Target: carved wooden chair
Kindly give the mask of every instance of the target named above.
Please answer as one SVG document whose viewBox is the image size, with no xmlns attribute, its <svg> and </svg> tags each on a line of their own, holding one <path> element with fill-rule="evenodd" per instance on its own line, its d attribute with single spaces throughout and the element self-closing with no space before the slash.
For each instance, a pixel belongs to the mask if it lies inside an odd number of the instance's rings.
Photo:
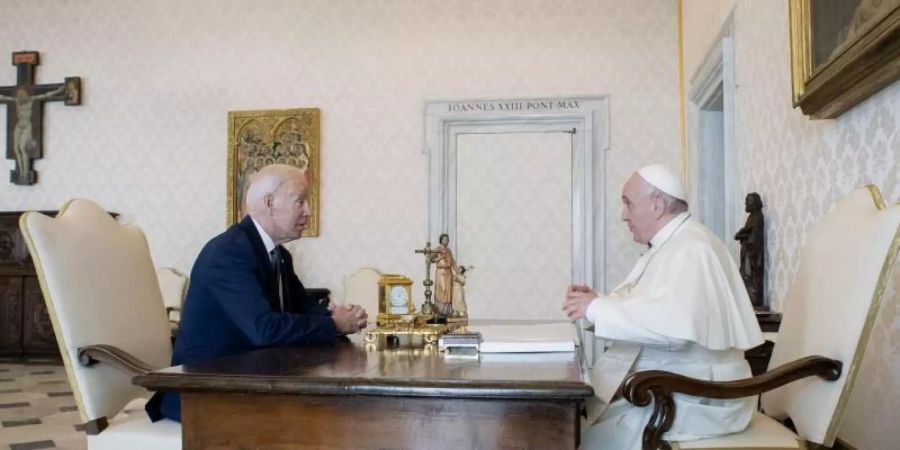
<svg viewBox="0 0 900 450">
<path fill-rule="evenodd" d="M 154 449 L 158 450 L 181 449 L 181 425 L 167 420 L 151 423 L 142 408 L 130 409 L 125 405 L 140 404 L 139 398 L 149 396 L 147 391 L 131 384 L 132 376 L 169 365 L 172 352 L 168 320 L 162 307 L 161 293 L 144 234 L 135 226 L 122 226 L 93 202 L 78 199 L 67 202 L 55 219 L 36 212 L 24 213 L 20 219 L 20 227 L 32 256 L 77 407 L 86 426 L 88 450 Z"/>
<path fill-rule="evenodd" d="M 728 382 L 701 381 L 662 371 L 645 371 L 632 374 L 623 385 L 623 396 L 638 407 L 652 405 L 654 412 L 643 434 L 643 449 L 789 449 L 806 448 L 806 441 L 831 446 L 835 439 L 900 246 L 900 203 L 887 207 L 875 185 L 854 190 L 835 207 L 810 234 L 800 255 L 798 271 L 785 302 L 786 307 L 770 364 L 774 369 L 753 378 Z M 676 393 L 709 398 L 730 399 L 761 394 L 763 413 L 757 413 L 745 431 L 723 437 L 668 444 L 663 438 L 677 414 L 672 396 Z M 782 419 L 790 417 L 796 429 L 796 434 L 771 417 Z"/>
<path fill-rule="evenodd" d="M 378 299 L 378 282 L 380 278 L 381 272 L 373 268 L 367 267 L 360 269 L 344 278 L 343 282 L 344 294 L 344 301 L 348 303 L 352 303 L 360 305 L 369 313 L 370 321 L 374 321 L 379 310 Z"/>
<path fill-rule="evenodd" d="M 156 273 L 167 317 L 173 328 L 177 328 L 180 322 L 183 305 L 188 284 L 188 276 L 175 269 L 168 267 L 162 267 L 156 270 Z"/>
</svg>

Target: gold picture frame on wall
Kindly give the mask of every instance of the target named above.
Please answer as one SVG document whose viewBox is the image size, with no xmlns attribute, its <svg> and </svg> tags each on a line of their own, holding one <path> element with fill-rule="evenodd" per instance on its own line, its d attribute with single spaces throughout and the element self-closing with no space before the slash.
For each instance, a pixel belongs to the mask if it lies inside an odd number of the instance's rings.
<svg viewBox="0 0 900 450">
<path fill-rule="evenodd" d="M 900 77 L 900 0 L 789 0 L 793 102 L 795 107 L 800 107 L 803 113 L 817 119 L 834 118 L 880 90 Z"/>
<path fill-rule="evenodd" d="M 265 165 L 279 163 L 291 165 L 306 171 L 309 189 L 311 216 L 307 227 L 303 233 L 304 238 L 319 236 L 320 146 L 320 110 L 316 108 L 252 111 L 232 111 L 228 113 L 227 186 L 227 224 L 231 225 L 241 220 L 245 214 L 243 207 L 243 198 L 250 176 Z"/>
</svg>

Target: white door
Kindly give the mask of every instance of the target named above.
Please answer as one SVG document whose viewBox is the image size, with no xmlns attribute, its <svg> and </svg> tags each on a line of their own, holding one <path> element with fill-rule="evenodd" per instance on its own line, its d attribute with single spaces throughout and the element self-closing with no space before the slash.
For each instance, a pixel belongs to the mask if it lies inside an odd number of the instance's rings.
<svg viewBox="0 0 900 450">
<path fill-rule="evenodd" d="M 568 131 L 486 134 L 461 134 L 457 136 L 456 205 L 456 243 L 451 243 L 458 264 L 475 267 L 466 274 L 466 297 L 470 318 L 515 319 L 565 319 L 561 307 L 565 289 L 572 280 L 572 186 L 573 134 Z"/>
</svg>

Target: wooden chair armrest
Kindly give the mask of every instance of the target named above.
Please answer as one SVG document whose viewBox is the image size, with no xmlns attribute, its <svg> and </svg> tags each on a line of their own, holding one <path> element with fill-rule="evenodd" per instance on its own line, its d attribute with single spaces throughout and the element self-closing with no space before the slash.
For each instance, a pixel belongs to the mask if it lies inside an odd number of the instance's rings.
<svg viewBox="0 0 900 450">
<path fill-rule="evenodd" d="M 102 345 L 92 345 L 79 348 L 78 353 L 78 359 L 80 364 L 85 367 L 90 367 L 100 362 L 108 364 L 120 371 L 132 377 L 139 375 L 145 375 L 156 369 L 125 351 L 117 347 L 110 345 L 100 344 Z"/>
<path fill-rule="evenodd" d="M 809 376 L 818 376 L 829 381 L 838 380 L 842 371 L 842 362 L 820 356 L 809 356 L 784 365 L 752 378 L 732 381 L 718 382 L 699 380 L 673 373 L 659 370 L 653 370 L 637 372 L 629 376 L 623 384 L 622 391 L 623 397 L 632 404 L 643 407 L 654 403 L 654 411 L 644 431 L 642 440 L 643 450 L 670 450 L 670 445 L 662 439 L 663 434 L 671 428 L 676 412 L 672 394 L 678 393 L 706 398 L 727 399 L 742 398 L 759 394 Z"/>
</svg>

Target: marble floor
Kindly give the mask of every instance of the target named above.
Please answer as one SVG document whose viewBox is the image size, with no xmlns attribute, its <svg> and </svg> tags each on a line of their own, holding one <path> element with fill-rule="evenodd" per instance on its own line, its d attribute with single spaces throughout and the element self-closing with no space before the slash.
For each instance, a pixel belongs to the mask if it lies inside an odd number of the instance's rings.
<svg viewBox="0 0 900 450">
<path fill-rule="evenodd" d="M 21 362 L 0 360 L 0 450 L 28 450 L 49 449 L 86 450 L 86 438 L 81 428 L 81 420 L 70 388 L 66 380 L 65 371 L 59 360 L 32 360 Z"/>
</svg>

